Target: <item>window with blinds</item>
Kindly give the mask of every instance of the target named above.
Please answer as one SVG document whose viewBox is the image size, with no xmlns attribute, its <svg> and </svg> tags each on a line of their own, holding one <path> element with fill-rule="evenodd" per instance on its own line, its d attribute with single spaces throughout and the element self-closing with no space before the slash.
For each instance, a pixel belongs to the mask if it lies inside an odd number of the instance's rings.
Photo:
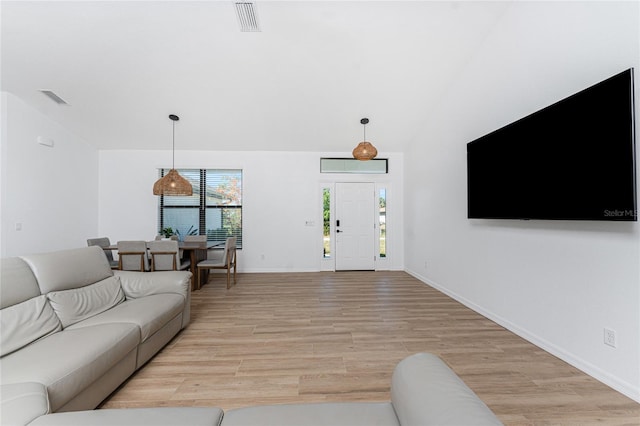
<svg viewBox="0 0 640 426">
<path fill-rule="evenodd" d="M 202 169 L 178 169 L 179 173 L 193 185 L 193 196 L 161 196 L 159 202 L 159 212 L 158 231 L 170 227 L 182 239 L 187 235 L 207 235 L 208 241 L 222 241 L 231 236 L 237 236 L 237 247 L 242 248 L 242 170 Z M 170 169 L 160 169 L 160 177 L 167 173 Z"/>
</svg>

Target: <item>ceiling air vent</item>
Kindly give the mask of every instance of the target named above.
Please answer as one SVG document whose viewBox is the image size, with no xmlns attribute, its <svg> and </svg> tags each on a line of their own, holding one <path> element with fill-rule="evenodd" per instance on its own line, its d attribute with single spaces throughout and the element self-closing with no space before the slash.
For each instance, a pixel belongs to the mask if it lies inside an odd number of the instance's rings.
<svg viewBox="0 0 640 426">
<path fill-rule="evenodd" d="M 51 90 L 40 90 L 41 92 L 49 98 L 56 103 L 60 105 L 69 105 L 68 103 Z"/>
<path fill-rule="evenodd" d="M 235 5 L 241 32 L 260 32 L 259 22 L 257 17 L 255 8 L 253 3 L 249 2 L 236 2 Z"/>
</svg>

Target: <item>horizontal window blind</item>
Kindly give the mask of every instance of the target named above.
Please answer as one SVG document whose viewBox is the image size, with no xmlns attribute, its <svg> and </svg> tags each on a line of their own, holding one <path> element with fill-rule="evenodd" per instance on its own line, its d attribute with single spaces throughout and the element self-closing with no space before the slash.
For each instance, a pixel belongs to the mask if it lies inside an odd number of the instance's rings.
<svg viewBox="0 0 640 426">
<path fill-rule="evenodd" d="M 158 232 L 170 226 L 181 240 L 187 235 L 207 235 L 208 241 L 224 241 L 227 237 L 237 236 L 237 247 L 242 248 L 242 170 L 232 169 L 179 169 L 178 172 L 192 184 L 193 196 L 161 196 L 159 201 Z M 160 169 L 160 175 L 168 174 L 169 169 Z"/>
</svg>

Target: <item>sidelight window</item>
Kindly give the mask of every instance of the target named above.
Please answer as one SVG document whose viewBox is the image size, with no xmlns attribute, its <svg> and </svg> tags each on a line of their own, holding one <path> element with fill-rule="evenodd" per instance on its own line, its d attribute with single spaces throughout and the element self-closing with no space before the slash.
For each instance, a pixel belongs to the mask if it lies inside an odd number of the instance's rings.
<svg viewBox="0 0 640 426">
<path fill-rule="evenodd" d="M 378 206 L 378 218 L 379 240 L 379 258 L 385 258 L 387 253 L 386 248 L 386 203 L 386 189 L 384 188 L 379 189 Z"/>
</svg>

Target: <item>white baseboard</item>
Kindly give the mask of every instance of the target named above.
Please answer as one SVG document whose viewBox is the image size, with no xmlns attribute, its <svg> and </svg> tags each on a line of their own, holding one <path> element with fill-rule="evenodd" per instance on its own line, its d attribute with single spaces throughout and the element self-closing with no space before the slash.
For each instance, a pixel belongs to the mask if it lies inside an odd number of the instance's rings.
<svg viewBox="0 0 640 426">
<path fill-rule="evenodd" d="M 237 273 L 302 273 L 325 272 L 334 272 L 333 269 L 329 270 L 317 269 L 318 268 L 297 269 L 275 268 L 258 268 L 252 267 L 250 268 L 239 268 Z M 397 268 L 393 268 L 383 269 L 378 269 L 375 271 L 404 271 L 404 268 Z"/>
<path fill-rule="evenodd" d="M 436 289 L 478 313 L 493 321 L 524 339 L 575 367 L 592 377 L 635 401 L 640 403 L 640 389 L 625 381 L 612 375 L 598 367 L 557 346 L 500 316 L 488 311 L 463 297 L 455 293 L 450 291 L 442 286 L 411 270 L 405 269 L 406 272 L 427 285 Z"/>
<path fill-rule="evenodd" d="M 246 268 L 238 269 L 238 273 L 302 273 L 317 272 L 321 271 L 318 269 L 297 269 L 275 268 L 255 268 Z"/>
</svg>

